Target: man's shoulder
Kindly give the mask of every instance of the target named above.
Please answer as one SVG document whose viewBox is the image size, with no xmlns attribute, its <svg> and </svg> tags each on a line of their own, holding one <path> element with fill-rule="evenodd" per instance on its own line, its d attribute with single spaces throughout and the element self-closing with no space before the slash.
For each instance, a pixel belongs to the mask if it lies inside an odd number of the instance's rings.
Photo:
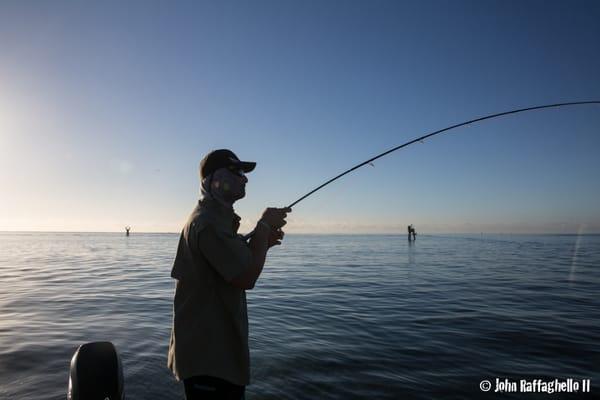
<svg viewBox="0 0 600 400">
<path fill-rule="evenodd" d="M 186 230 L 199 232 L 205 229 L 210 223 L 210 216 L 202 210 L 200 206 L 196 206 L 195 208 L 189 216 L 186 225 Z"/>
<path fill-rule="evenodd" d="M 209 209 L 205 207 L 202 207 L 202 203 L 199 203 L 192 212 L 189 217 L 186 224 L 186 230 L 193 232 L 197 234 L 210 228 L 212 228 L 207 230 L 218 230 L 219 225 L 220 225 L 216 215 Z"/>
</svg>

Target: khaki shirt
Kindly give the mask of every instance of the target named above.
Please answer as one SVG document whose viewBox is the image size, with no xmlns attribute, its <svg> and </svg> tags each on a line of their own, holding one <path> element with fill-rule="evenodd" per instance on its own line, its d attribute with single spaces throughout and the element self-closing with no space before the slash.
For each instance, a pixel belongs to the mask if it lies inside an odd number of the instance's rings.
<svg viewBox="0 0 600 400">
<path fill-rule="evenodd" d="M 245 291 L 230 284 L 231 280 L 241 275 L 251 265 L 252 255 L 245 241 L 235 232 L 239 218 L 234 212 L 209 197 L 200 201 L 190 216 L 182 232 L 171 275 L 177 282 L 174 300 L 174 315 L 168 357 L 168 366 L 179 380 L 199 375 L 207 375 L 224 379 L 238 385 L 247 385 L 249 381 L 249 361 L 247 308 Z"/>
</svg>

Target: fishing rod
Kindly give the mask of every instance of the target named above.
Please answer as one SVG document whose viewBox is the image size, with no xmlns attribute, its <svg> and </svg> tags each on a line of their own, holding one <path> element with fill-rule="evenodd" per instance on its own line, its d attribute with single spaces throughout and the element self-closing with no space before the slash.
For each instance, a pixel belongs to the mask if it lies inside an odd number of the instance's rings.
<svg viewBox="0 0 600 400">
<path fill-rule="evenodd" d="M 600 104 L 600 101 L 583 101 L 579 102 L 571 102 L 546 105 L 523 108 L 499 113 L 492 114 L 482 117 L 477 118 L 450 126 L 427 134 L 395 147 L 377 155 L 349 169 L 330 179 L 301 197 L 289 205 L 288 208 L 291 208 L 298 203 L 324 187 L 347 174 L 386 155 L 417 142 L 421 142 L 426 139 L 450 130 L 478 122 L 502 116 L 541 109 L 590 104 Z"/>
<path fill-rule="evenodd" d="M 291 208 L 300 202 L 331 183 L 357 169 L 391 153 L 401 149 L 417 142 L 421 142 L 424 140 L 434 136 L 460 127 L 469 125 L 474 123 L 507 115 L 542 109 L 572 106 L 596 104 L 600 105 L 600 100 L 590 101 L 569 102 L 552 104 L 523 108 L 487 115 L 449 126 L 424 135 L 383 152 L 365 161 L 358 164 L 330 179 L 304 195 L 286 207 Z M 254 235 L 254 230 L 244 237 L 247 239 Z"/>
</svg>

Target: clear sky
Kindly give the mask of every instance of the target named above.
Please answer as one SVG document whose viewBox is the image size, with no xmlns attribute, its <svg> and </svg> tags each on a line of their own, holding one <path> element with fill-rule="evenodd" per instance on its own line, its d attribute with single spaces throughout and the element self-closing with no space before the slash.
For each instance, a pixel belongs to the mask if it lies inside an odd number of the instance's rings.
<svg viewBox="0 0 600 400">
<path fill-rule="evenodd" d="M 198 198 L 198 163 L 206 151 L 230 147 L 242 159 L 258 161 L 257 169 L 250 174 L 246 198 L 235 204 L 247 232 L 265 206 L 284 206 L 336 174 L 387 149 L 428 132 L 478 116 L 545 103 L 600 99 L 600 1 L 214 1 L 210 2 L 132 1 L 1 1 L 0 6 L 0 230 L 117 231 L 130 224 L 134 231 L 178 232 Z M 287 232 L 404 232 L 410 222 L 422 233 L 449 232 L 600 232 L 600 106 L 543 110 L 480 123 L 400 150 L 339 180 L 298 205 L 288 220 Z"/>
</svg>

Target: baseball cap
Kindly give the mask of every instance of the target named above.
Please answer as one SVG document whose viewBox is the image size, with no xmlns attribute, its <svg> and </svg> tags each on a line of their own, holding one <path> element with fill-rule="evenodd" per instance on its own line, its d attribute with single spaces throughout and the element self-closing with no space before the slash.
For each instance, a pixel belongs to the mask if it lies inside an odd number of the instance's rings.
<svg viewBox="0 0 600 400">
<path fill-rule="evenodd" d="M 211 174 L 218 169 L 232 166 L 242 170 L 246 173 L 253 171 L 257 163 L 246 161 L 240 161 L 238 157 L 231 150 L 225 149 L 218 149 L 210 152 L 203 158 L 200 164 L 200 176 L 203 178 Z"/>
</svg>

